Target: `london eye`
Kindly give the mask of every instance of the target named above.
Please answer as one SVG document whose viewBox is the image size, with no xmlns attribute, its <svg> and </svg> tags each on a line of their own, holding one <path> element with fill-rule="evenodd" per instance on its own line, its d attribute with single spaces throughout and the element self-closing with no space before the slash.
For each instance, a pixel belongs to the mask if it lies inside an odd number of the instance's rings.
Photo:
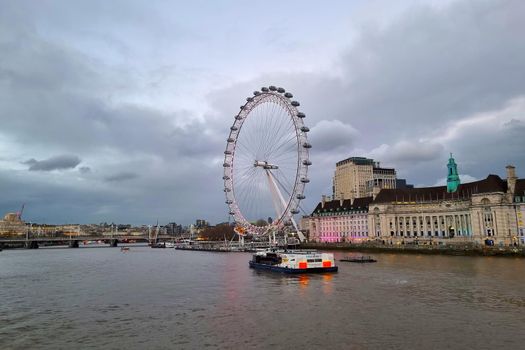
<svg viewBox="0 0 525 350">
<path fill-rule="evenodd" d="M 255 235 L 263 235 L 293 227 L 301 240 L 305 240 L 297 226 L 294 215 L 299 214 L 301 200 L 305 199 L 304 190 L 308 181 L 308 167 L 312 164 L 308 157 L 311 146 L 307 139 L 308 127 L 304 125 L 305 114 L 299 111 L 299 102 L 293 99 L 293 95 L 281 87 L 269 86 L 253 92 L 253 96 L 248 97 L 234 118 L 224 152 L 223 175 L 225 195 L 230 214 L 236 222 L 236 232 L 240 234 L 249 233 Z"/>
</svg>

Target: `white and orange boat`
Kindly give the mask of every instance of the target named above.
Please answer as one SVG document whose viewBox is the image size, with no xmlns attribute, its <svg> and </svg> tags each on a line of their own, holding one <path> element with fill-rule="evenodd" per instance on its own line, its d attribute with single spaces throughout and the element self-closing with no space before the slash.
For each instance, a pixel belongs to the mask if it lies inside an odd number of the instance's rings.
<svg viewBox="0 0 525 350">
<path fill-rule="evenodd" d="M 313 273 L 324 273 L 337 272 L 338 268 L 335 263 L 334 255 L 331 253 L 326 253 L 310 250 L 279 250 L 271 249 L 269 250 L 259 251 L 254 254 L 252 259 L 249 263 L 250 268 L 280 272 L 290 274 Z"/>
</svg>

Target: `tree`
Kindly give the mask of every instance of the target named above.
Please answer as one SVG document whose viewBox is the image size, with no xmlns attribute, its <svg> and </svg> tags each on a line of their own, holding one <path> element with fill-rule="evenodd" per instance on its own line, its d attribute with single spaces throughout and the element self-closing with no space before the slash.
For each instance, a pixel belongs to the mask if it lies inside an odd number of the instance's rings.
<svg viewBox="0 0 525 350">
<path fill-rule="evenodd" d="M 211 227 L 207 227 L 203 229 L 199 235 L 201 239 L 212 241 L 220 241 L 225 239 L 230 240 L 235 236 L 235 234 L 232 226 L 226 223 L 225 224 L 221 224 Z"/>
</svg>

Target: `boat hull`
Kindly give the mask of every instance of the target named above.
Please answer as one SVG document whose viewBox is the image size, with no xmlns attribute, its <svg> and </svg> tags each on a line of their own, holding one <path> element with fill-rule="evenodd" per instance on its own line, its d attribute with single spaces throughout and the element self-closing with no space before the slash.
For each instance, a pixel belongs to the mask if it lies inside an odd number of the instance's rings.
<svg viewBox="0 0 525 350">
<path fill-rule="evenodd" d="M 251 261 L 249 261 L 249 267 L 256 269 L 272 271 L 281 273 L 290 274 L 294 274 L 317 273 L 333 273 L 338 271 L 338 266 L 326 267 L 310 268 L 302 269 L 296 268 L 298 269 L 281 267 L 275 265 L 271 265 L 258 263 Z"/>
</svg>

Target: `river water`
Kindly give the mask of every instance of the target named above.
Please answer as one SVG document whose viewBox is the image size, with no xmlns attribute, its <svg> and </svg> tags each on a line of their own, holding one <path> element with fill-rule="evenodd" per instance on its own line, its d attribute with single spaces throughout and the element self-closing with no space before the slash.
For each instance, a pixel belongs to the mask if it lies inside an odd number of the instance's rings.
<svg viewBox="0 0 525 350">
<path fill-rule="evenodd" d="M 133 247 L 129 252 L 121 252 L 119 248 L 60 248 L 29 250 L 5 250 L 0 253 L 0 349 L 201 349 L 205 348 L 318 349 L 422 349 L 467 348 L 488 349 L 501 348 L 516 349 L 525 347 L 525 259 L 511 258 L 376 254 L 376 264 L 339 263 L 339 273 L 331 275 L 287 276 L 248 269 L 250 254 L 197 252 Z M 347 253 L 336 252 L 336 259 Z"/>
</svg>

